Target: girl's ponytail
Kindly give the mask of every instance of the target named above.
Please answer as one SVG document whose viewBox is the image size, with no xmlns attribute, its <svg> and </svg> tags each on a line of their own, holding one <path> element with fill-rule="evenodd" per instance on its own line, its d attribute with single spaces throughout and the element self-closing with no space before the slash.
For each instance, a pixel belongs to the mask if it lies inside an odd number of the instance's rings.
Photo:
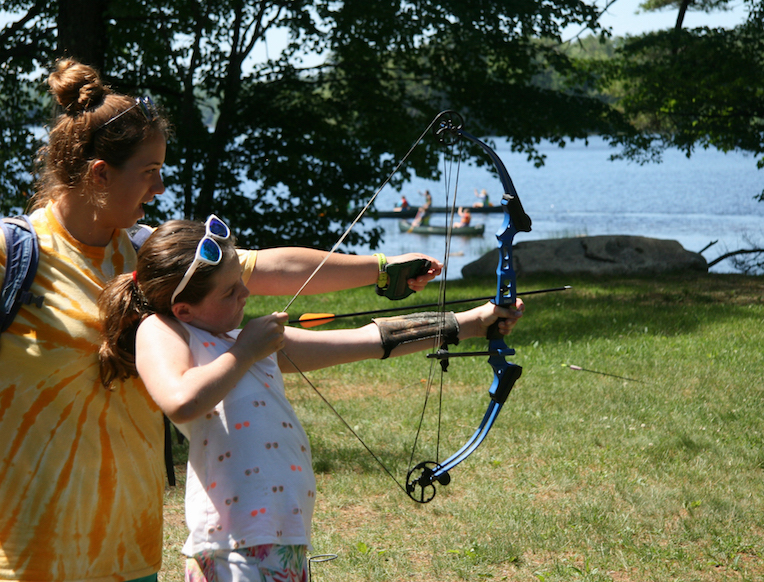
<svg viewBox="0 0 764 582">
<path fill-rule="evenodd" d="M 109 387 L 114 380 L 122 380 L 138 375 L 135 364 L 135 340 L 138 326 L 145 318 L 153 313 L 141 291 L 134 272 L 117 276 L 104 288 L 98 303 L 102 321 L 102 343 L 99 350 L 100 368 L 100 376 L 104 386 Z"/>
</svg>

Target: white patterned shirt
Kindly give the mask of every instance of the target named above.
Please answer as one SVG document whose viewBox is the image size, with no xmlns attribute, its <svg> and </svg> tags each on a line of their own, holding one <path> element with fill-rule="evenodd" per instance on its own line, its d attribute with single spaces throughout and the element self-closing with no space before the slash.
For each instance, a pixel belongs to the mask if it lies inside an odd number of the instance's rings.
<svg viewBox="0 0 764 582">
<path fill-rule="evenodd" d="M 283 379 L 273 354 L 253 365 L 233 390 L 207 414 L 179 427 L 190 440 L 186 496 L 186 521 L 191 532 L 182 551 L 190 556 L 211 550 L 228 550 L 267 544 L 298 545 L 310 546 L 310 531 L 316 487 L 308 438 L 285 395 Z M 203 330 L 184 324 L 190 335 L 189 345 L 196 365 L 201 366 L 211 362 L 231 348 L 233 340 L 222 339 Z M 240 329 L 228 334 L 235 338 Z"/>
</svg>

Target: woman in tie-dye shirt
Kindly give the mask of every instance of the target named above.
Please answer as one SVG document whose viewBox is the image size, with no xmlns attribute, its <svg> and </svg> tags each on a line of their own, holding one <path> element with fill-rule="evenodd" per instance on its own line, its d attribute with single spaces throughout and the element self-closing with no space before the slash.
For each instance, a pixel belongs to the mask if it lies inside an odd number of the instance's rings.
<svg viewBox="0 0 764 582">
<path fill-rule="evenodd" d="M 48 79 L 52 95 L 62 111 L 52 122 L 47 145 L 41 150 L 41 179 L 33 201 L 31 219 L 39 238 L 40 262 L 31 293 L 44 298 L 42 306 L 24 305 L 0 342 L 0 580 L 69 581 L 105 581 L 156 580 L 162 553 L 163 437 L 162 414 L 137 378 L 129 378 L 104 389 L 99 378 L 98 351 L 101 330 L 96 302 L 104 286 L 115 276 L 135 269 L 136 255 L 125 230 L 144 217 L 143 206 L 165 191 L 161 175 L 169 132 L 168 122 L 147 96 L 136 99 L 111 91 L 92 68 L 69 59 L 58 62 Z M 316 250 L 288 248 L 238 252 L 244 282 L 253 294 L 293 294 L 326 254 Z M 379 275 L 377 257 L 333 256 L 307 291 L 313 293 L 373 284 Z M 418 290 L 440 270 L 438 266 L 409 285 Z M 5 277 L 6 245 L 0 235 L 0 281 Z M 411 259 L 406 254 L 389 262 Z"/>
</svg>

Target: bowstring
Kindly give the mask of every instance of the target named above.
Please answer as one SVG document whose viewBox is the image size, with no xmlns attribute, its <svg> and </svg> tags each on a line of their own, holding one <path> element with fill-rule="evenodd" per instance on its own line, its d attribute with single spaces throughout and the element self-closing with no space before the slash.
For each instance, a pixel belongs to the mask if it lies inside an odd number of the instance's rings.
<svg viewBox="0 0 764 582">
<path fill-rule="evenodd" d="M 397 485 L 404 493 L 408 494 L 407 490 L 381 460 L 371 449 L 323 394 L 318 389 L 315 385 L 295 363 L 289 356 L 283 348 L 280 352 L 294 368 L 303 379 L 316 393 L 342 423 L 351 434 L 355 437 L 371 456 Z"/>
<path fill-rule="evenodd" d="M 413 151 L 432 128 L 438 118 L 436 117 L 415 141 L 403 157 L 383 182 L 381 186 L 377 189 L 330 250 L 290 300 L 282 311 L 286 312 L 292 304 L 300 295 L 324 265 L 330 257 L 339 247 L 343 243 L 354 227 L 372 205 L 379 194 L 408 159 Z"/>
<path fill-rule="evenodd" d="M 455 144 L 446 145 L 442 158 L 443 166 L 445 205 L 447 209 L 446 218 L 446 233 L 444 241 L 444 251 L 443 266 L 438 293 L 438 329 L 435 341 L 436 350 L 442 345 L 445 322 L 445 310 L 449 260 L 451 252 L 451 246 L 462 155 L 462 148 L 454 155 L 453 149 Z M 417 447 L 423 426 L 429 401 L 435 384 L 436 363 L 440 369 L 437 407 L 436 440 L 435 462 L 439 464 L 440 460 L 440 443 L 443 407 L 443 387 L 445 369 L 438 364 L 443 360 L 431 359 L 429 371 L 426 383 L 423 407 L 413 442 L 408 471 L 412 470 Z M 453 197 L 448 196 L 450 189 L 453 178 Z M 463 140 L 458 140 L 460 145 Z M 454 167 L 456 168 L 454 179 Z"/>
<path fill-rule="evenodd" d="M 283 310 L 285 313 L 331 256 L 345 240 L 353 228 L 371 206 L 379 194 L 408 159 L 413 151 L 431 130 L 439 119 L 437 115 L 414 142 L 407 152 L 353 220 L 338 240 L 286 305 Z M 285 357 L 295 370 L 337 417 L 395 483 L 408 495 L 408 491 L 393 474 L 376 454 L 371 449 L 314 384 L 289 356 L 283 349 L 279 352 Z M 444 260 L 444 276 L 441 280 L 441 287 L 445 278 L 445 267 L 446 263 Z M 419 432 L 417 431 L 417 440 Z"/>
</svg>

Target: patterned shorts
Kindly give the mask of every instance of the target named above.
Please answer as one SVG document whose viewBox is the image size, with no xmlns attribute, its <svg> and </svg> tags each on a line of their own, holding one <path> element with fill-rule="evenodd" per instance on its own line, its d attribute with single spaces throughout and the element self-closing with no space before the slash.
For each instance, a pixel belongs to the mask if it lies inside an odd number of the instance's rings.
<svg viewBox="0 0 764 582">
<path fill-rule="evenodd" d="M 307 546 L 270 544 L 232 550 L 221 550 L 204 552 L 186 560 L 185 582 L 308 582 Z"/>
</svg>

